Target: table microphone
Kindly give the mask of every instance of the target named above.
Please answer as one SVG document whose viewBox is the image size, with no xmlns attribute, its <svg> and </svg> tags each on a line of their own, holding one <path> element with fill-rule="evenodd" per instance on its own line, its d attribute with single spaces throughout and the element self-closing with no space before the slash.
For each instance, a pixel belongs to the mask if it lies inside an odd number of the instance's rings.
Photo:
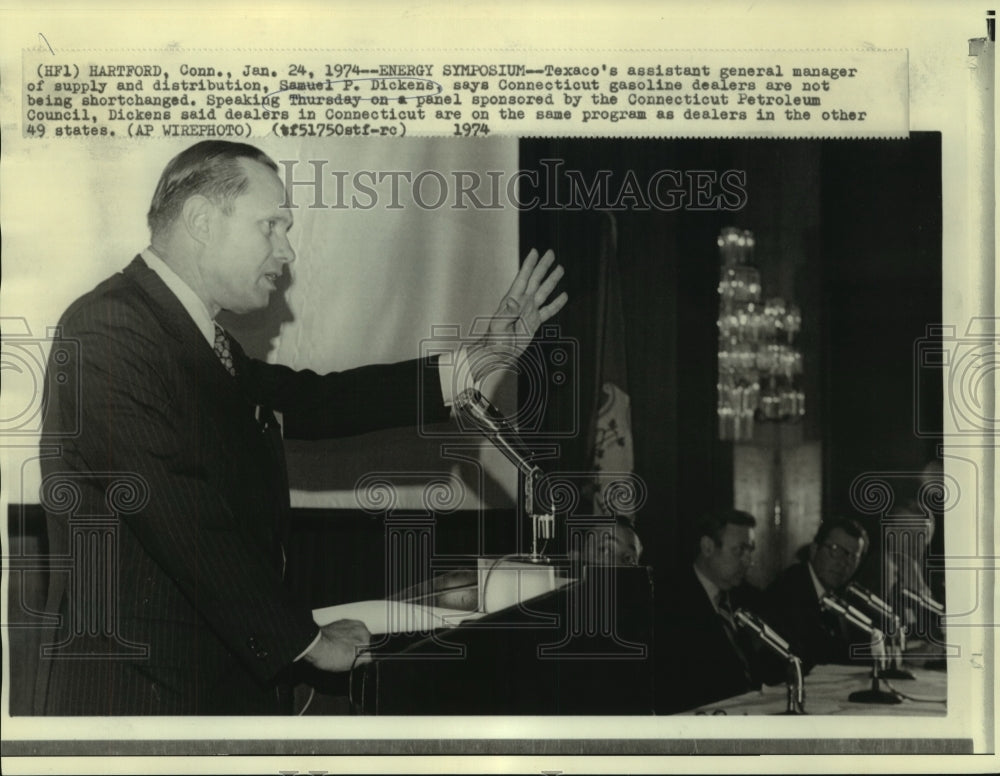
<svg viewBox="0 0 1000 776">
<path fill-rule="evenodd" d="M 892 618 L 896 616 L 889 604 L 872 592 L 856 583 L 852 582 L 846 587 L 847 591 L 859 598 L 888 618 Z"/>
<path fill-rule="evenodd" d="M 763 620 L 756 615 L 742 608 L 737 608 L 733 614 L 733 618 L 737 625 L 748 629 L 755 633 L 766 646 L 788 662 L 788 679 L 786 679 L 787 695 L 787 708 L 783 714 L 787 715 L 798 714 L 805 714 L 804 705 L 805 693 L 801 660 L 791 652 L 789 643 L 776 632 Z"/>
<path fill-rule="evenodd" d="M 821 606 L 841 614 L 854 625 L 874 636 L 885 636 L 875 628 L 871 619 L 851 605 L 843 601 L 832 593 L 828 593 L 820 599 Z M 879 684 L 880 679 L 879 658 L 873 655 L 872 676 L 871 689 L 853 692 L 847 697 L 850 702 L 885 704 L 898 704 L 902 702 L 898 695 L 880 689 Z"/>
<path fill-rule="evenodd" d="M 787 659 L 794 657 L 789 648 L 790 644 L 760 618 L 754 614 L 742 608 L 738 608 L 733 615 L 734 619 L 738 624 L 751 630 L 755 633 L 783 658 Z"/>
<path fill-rule="evenodd" d="M 851 582 L 845 590 L 866 604 L 869 608 L 882 616 L 890 624 L 891 630 L 887 635 L 892 664 L 881 672 L 881 677 L 888 679 L 915 679 L 914 674 L 902 667 L 902 656 L 904 649 L 904 630 L 899 616 L 895 613 L 890 605 L 878 596 L 857 583 Z"/>
<path fill-rule="evenodd" d="M 924 593 L 918 593 L 908 588 L 902 588 L 901 593 L 906 597 L 912 601 L 922 606 L 931 613 L 941 615 L 945 614 L 945 606 Z"/>
<path fill-rule="evenodd" d="M 838 613 L 846 617 L 850 623 L 872 635 L 882 634 L 874 626 L 873 620 L 858 609 L 844 601 L 832 593 L 827 593 L 820 601 L 821 605 Z"/>
</svg>

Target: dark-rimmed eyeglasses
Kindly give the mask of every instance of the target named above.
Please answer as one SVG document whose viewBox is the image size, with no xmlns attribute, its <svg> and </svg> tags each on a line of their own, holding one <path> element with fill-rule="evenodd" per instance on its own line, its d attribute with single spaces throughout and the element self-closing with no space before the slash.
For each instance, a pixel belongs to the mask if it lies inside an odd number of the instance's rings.
<svg viewBox="0 0 1000 776">
<path fill-rule="evenodd" d="M 858 562 L 862 555 L 861 550 L 852 552 L 850 549 L 845 548 L 834 542 L 825 542 L 822 546 L 835 559 L 847 562 Z"/>
</svg>

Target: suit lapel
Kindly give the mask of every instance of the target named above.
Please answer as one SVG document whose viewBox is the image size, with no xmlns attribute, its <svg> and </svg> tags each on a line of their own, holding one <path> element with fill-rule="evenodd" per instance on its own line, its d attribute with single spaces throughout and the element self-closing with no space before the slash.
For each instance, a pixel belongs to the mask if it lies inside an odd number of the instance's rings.
<svg viewBox="0 0 1000 776">
<path fill-rule="evenodd" d="M 167 333 L 179 343 L 185 355 L 193 360 L 193 366 L 203 374 L 212 375 L 220 385 L 236 391 L 237 385 L 204 337 L 200 329 L 185 308 L 156 272 L 147 265 L 140 256 L 136 256 L 122 273 L 145 296 L 151 309 Z"/>
<path fill-rule="evenodd" d="M 155 271 L 149 268 L 138 254 L 123 271 L 125 277 L 142 291 L 164 327 L 176 340 L 185 341 L 196 335 L 204 341 L 200 331 L 183 306 Z"/>
</svg>

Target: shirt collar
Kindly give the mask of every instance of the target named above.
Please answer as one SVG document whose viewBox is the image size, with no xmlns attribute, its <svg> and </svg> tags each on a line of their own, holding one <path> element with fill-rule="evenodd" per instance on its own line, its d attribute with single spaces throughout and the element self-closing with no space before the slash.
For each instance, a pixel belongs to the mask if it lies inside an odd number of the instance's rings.
<svg viewBox="0 0 1000 776">
<path fill-rule="evenodd" d="M 826 589 L 819 579 L 814 570 L 811 563 L 807 562 L 806 564 L 818 599 L 822 599 L 827 593 Z"/>
<path fill-rule="evenodd" d="M 693 567 L 696 577 L 702 585 L 712 604 L 714 609 L 718 612 L 719 608 L 719 601 L 723 591 L 713 582 L 705 576 L 695 563 Z"/>
<path fill-rule="evenodd" d="M 215 338 L 215 323 L 203 301 L 179 275 L 155 253 L 151 247 L 147 247 L 140 255 L 150 269 L 156 273 L 168 288 L 177 298 L 196 324 L 210 346 L 214 346 Z"/>
</svg>

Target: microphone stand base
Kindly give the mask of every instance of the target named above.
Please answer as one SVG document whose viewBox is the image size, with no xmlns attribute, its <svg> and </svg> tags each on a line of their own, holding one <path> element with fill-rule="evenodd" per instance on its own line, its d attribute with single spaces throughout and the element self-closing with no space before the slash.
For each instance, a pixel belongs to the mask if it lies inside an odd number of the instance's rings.
<svg viewBox="0 0 1000 776">
<path fill-rule="evenodd" d="M 793 710 L 786 710 L 781 712 L 773 712 L 769 715 L 774 716 L 797 715 L 806 715 L 809 713 L 805 711 Z"/>
<path fill-rule="evenodd" d="M 860 703 L 893 705 L 902 703 L 902 700 L 894 694 L 880 689 L 869 689 L 867 690 L 855 691 L 848 696 L 849 702 Z"/>
</svg>

